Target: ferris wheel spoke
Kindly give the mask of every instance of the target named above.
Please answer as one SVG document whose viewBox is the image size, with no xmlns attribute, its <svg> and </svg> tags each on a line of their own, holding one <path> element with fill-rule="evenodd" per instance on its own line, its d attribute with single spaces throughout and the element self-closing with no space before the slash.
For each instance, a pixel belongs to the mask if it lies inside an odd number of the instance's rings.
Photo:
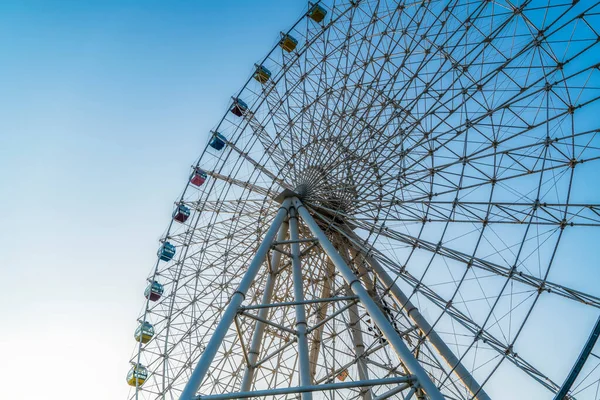
<svg viewBox="0 0 600 400">
<path fill-rule="evenodd" d="M 540 293 L 545 292 L 561 296 L 593 307 L 600 308 L 600 297 L 579 291 L 532 275 L 522 271 L 519 271 L 517 267 L 508 267 L 500 265 L 478 257 L 472 256 L 448 247 L 434 243 L 402 233 L 386 227 L 378 226 L 375 224 L 365 224 L 365 228 L 369 229 L 373 229 L 381 235 L 401 243 L 427 251 L 446 258 L 461 262 L 468 268 L 474 267 L 486 272 L 490 272 L 498 276 L 509 278 L 532 288 Z M 397 271 L 401 274 L 405 274 L 405 268 L 398 267 Z"/>
<path fill-rule="evenodd" d="M 449 259 L 463 263 L 467 268 L 474 267 L 493 274 L 510 279 L 523 284 L 532 288 L 540 293 L 545 292 L 555 294 L 593 307 L 600 308 L 600 298 L 596 296 L 555 283 L 549 281 L 519 270 L 516 267 L 512 268 L 506 267 L 490 261 L 469 255 L 442 245 L 433 243 L 401 233 L 387 227 L 377 226 L 374 224 L 365 224 L 364 229 L 376 231 L 380 235 L 414 248 L 418 248 Z M 397 272 L 402 274 L 405 273 L 405 268 L 398 268 Z M 345 234 L 341 230 L 340 233 Z"/>
<path fill-rule="evenodd" d="M 577 76 L 585 73 L 593 68 L 595 68 L 592 66 L 573 74 L 569 77 L 562 79 L 566 82 L 568 79 L 572 79 Z M 495 109 L 501 110 L 507 107 L 511 103 L 505 103 Z M 481 119 L 487 117 L 488 114 L 493 116 L 494 110 L 489 111 L 481 117 L 478 117 Z M 584 104 L 590 104 L 595 101 L 596 97 L 588 101 Z M 474 124 L 478 121 L 476 119 L 468 122 Z M 532 87 L 539 82 L 535 82 L 529 87 Z M 527 87 L 522 91 L 527 94 Z M 439 112 L 439 110 L 434 110 L 430 113 Z M 435 140 L 438 141 L 440 137 L 436 137 Z M 537 92 L 539 92 L 543 89 L 538 89 Z M 515 103 L 519 100 L 515 101 L 513 99 L 513 103 Z M 421 145 L 421 141 L 416 144 Z M 532 96 L 529 93 L 528 96 Z M 569 108 L 566 105 L 565 108 Z M 413 149 L 408 149 L 409 151 Z M 526 128 L 530 129 L 529 127 Z M 566 110 L 569 111 L 571 110 Z"/>
<path fill-rule="evenodd" d="M 278 137 L 284 140 L 289 138 L 293 139 L 293 136 L 283 134 L 286 127 L 293 125 L 295 120 L 303 116 L 298 113 L 292 116 L 290 112 L 292 110 L 287 102 L 288 97 L 301 87 L 306 79 L 299 79 L 295 82 L 288 82 L 286 79 L 286 74 L 283 74 L 283 85 L 284 93 L 280 93 L 277 85 L 274 85 L 272 89 L 267 92 L 267 101 L 270 106 L 270 111 L 274 117 L 279 115 L 280 127 Z M 306 70 L 304 73 L 296 74 L 296 78 L 310 77 L 311 73 L 320 68 L 316 62 L 311 68 Z M 284 72 L 294 73 L 295 71 L 291 68 L 295 65 L 292 63 L 280 65 Z M 339 51 L 345 44 L 341 43 L 331 50 L 335 51 Z M 350 12 L 348 10 L 341 13 L 338 19 L 341 19 Z M 330 33 L 334 25 L 330 25 L 325 28 L 325 32 Z M 304 103 L 303 108 L 311 108 L 309 103 Z M 321 68 L 321 73 L 327 69 Z M 344 34 L 344 38 L 347 36 Z M 304 51 L 302 54 L 306 54 Z M 325 64 L 319 64 L 322 66 Z M 349 9 L 351 14 L 351 9 Z M 321 37 L 322 35 L 317 36 Z"/>
<path fill-rule="evenodd" d="M 452 223 L 489 224 L 527 224 L 530 216 L 535 213 L 536 218 L 531 224 L 561 227 L 588 226 L 600 226 L 600 204 L 543 203 L 539 201 L 518 202 L 501 202 L 451 201 L 397 200 L 386 203 L 378 202 L 373 206 L 360 207 L 360 212 L 368 215 L 370 211 L 376 211 L 380 209 L 388 210 L 389 214 L 385 217 L 386 222 L 400 221 L 409 223 L 414 222 L 445 222 L 449 218 Z M 354 217 L 358 219 L 370 220 L 370 218 Z"/>
<path fill-rule="evenodd" d="M 562 112 L 556 115 L 549 120 L 538 122 L 537 125 L 531 125 L 521 128 L 522 130 L 509 137 L 502 140 L 502 142 L 496 141 L 491 142 L 488 146 L 482 149 L 476 149 L 476 153 L 470 154 L 464 158 L 459 159 L 450 165 L 455 165 L 459 163 L 471 161 L 475 159 L 479 159 L 483 157 L 496 156 L 496 148 L 504 142 L 515 138 L 519 135 L 526 133 L 553 120 L 568 116 L 572 111 L 569 107 L 565 107 Z M 436 148 L 437 151 L 450 143 L 456 137 L 462 133 L 462 130 L 458 129 L 446 133 L 443 133 L 433 138 L 434 141 L 440 143 L 440 147 Z M 600 97 L 596 97 L 589 100 L 584 104 L 577 106 L 577 108 L 594 103 Z M 416 149 L 416 145 L 421 145 L 421 141 L 417 143 L 414 147 L 404 150 L 408 153 Z M 477 118 L 468 122 L 476 127 Z M 451 137 L 443 141 L 440 139 L 444 136 L 450 134 Z M 477 119 L 481 120 L 487 118 L 487 114 L 484 114 Z M 500 110 L 510 106 L 505 104 L 497 108 Z M 484 151 L 493 151 L 493 153 L 480 155 Z M 519 151 L 527 147 L 524 146 L 519 146 Z M 415 160 L 415 165 L 419 165 L 419 160 Z M 528 146 L 540 145 L 538 143 L 534 143 Z M 504 152 L 509 151 L 508 149 L 506 150 L 499 150 Z M 585 72 L 581 72 L 577 74 L 584 73 Z"/>
<path fill-rule="evenodd" d="M 518 171 L 524 174 L 531 173 L 536 161 L 539 157 L 531 157 L 531 151 L 541 151 L 545 146 L 550 146 L 560 154 L 561 150 L 560 146 L 567 146 L 576 139 L 582 143 L 575 145 L 580 157 L 562 154 L 564 158 L 558 159 L 553 163 L 570 164 L 597 160 L 599 147 L 591 146 L 592 142 L 598 139 L 599 130 L 590 130 L 553 138 L 549 141 L 545 139 L 535 140 L 528 144 L 512 147 L 502 148 L 512 137 L 496 143 L 492 143 L 480 149 L 475 153 L 465 156 L 456 156 L 455 160 L 441 163 L 433 168 L 424 164 L 421 170 L 413 167 L 421 164 L 425 159 L 416 160 L 411 158 L 412 170 L 407 170 L 392 163 L 381 179 L 382 184 L 393 184 L 401 178 L 407 181 L 401 187 L 409 187 L 427 178 L 433 172 L 438 173 L 455 168 L 461 165 L 478 166 L 489 168 L 496 165 L 495 158 L 499 156 L 508 158 L 510 163 L 502 168 L 514 171 Z M 591 154 L 589 159 L 581 157 L 584 151 Z M 528 166 L 523 162 L 529 159 Z M 398 160 L 398 164 L 404 160 Z M 440 194 L 450 193 L 447 191 Z"/>
<path fill-rule="evenodd" d="M 360 87 L 360 85 L 353 85 L 353 86 L 355 89 Z M 339 68 L 339 64 L 338 67 L 336 70 L 336 72 Z M 380 69 L 380 71 L 382 70 L 384 69 Z M 332 92 L 327 92 L 330 93 Z"/>
<path fill-rule="evenodd" d="M 280 178 L 263 164 L 260 163 L 254 160 L 248 153 L 243 151 L 232 143 L 231 141 L 226 144 L 241 157 L 256 169 L 271 179 L 282 187 L 290 189 L 292 188 L 287 184 Z"/>
<path fill-rule="evenodd" d="M 524 152 L 527 150 L 533 150 L 537 148 L 541 149 L 549 145 L 554 149 L 558 150 L 557 146 L 561 143 L 567 143 L 571 140 L 578 138 L 583 139 L 584 136 L 590 135 L 592 139 L 597 137 L 598 131 L 594 130 L 561 137 L 552 139 L 549 143 L 547 140 L 534 142 L 530 144 L 501 150 L 501 155 L 511 159 L 512 160 L 511 169 L 528 173 L 532 172 L 531 166 L 527 166 L 523 164 L 524 160 L 529 159 L 531 164 L 538 160 L 539 157 L 533 157 Z M 435 172 L 439 173 L 443 171 L 462 164 L 466 164 L 472 167 L 480 165 L 486 167 L 485 160 L 490 158 L 490 163 L 498 154 L 495 149 L 498 145 L 493 143 L 489 147 L 476 151 L 480 154 L 474 154 L 463 157 L 456 157 L 456 160 L 450 163 L 445 163 L 435 167 Z M 408 186 L 424 179 L 427 175 L 431 174 L 431 167 L 426 167 L 420 170 L 403 171 L 401 176 L 406 178 L 409 183 L 404 186 Z M 563 163 L 572 166 L 574 158 L 563 158 L 561 159 L 551 160 L 553 164 Z M 382 179 L 383 183 L 390 183 L 398 179 L 397 176 L 390 174 L 389 178 Z M 586 149 L 590 151 L 595 151 L 595 148 L 587 146 L 581 146 L 581 151 Z M 413 165 L 420 165 L 420 160 L 412 160 Z M 597 156 L 592 156 L 589 161 L 597 160 Z M 576 159 L 575 162 L 588 161 L 584 159 Z M 412 181 L 407 179 L 412 177 Z M 494 164 L 489 165 L 489 167 L 493 166 Z"/>
<path fill-rule="evenodd" d="M 353 88 L 347 94 L 342 92 L 337 96 L 337 100 L 333 102 L 332 107 L 326 107 L 325 110 L 329 111 L 330 116 L 325 120 L 330 122 L 339 112 L 340 108 L 342 115 L 349 107 L 347 101 L 354 99 L 352 105 L 355 113 L 360 110 L 360 105 L 364 98 L 369 92 L 367 86 L 361 83 L 365 76 L 365 72 L 361 72 L 360 76 L 356 78 L 357 82 L 350 82 L 350 78 L 355 71 L 361 71 L 358 67 L 360 62 L 368 62 L 367 57 L 363 56 L 362 58 L 357 56 L 351 64 L 346 64 L 344 68 L 346 74 L 341 77 L 343 79 L 342 83 L 344 88 Z M 343 125 L 326 127 L 329 130 L 337 131 L 336 130 L 344 131 L 348 129 Z M 337 95 L 337 93 L 330 91 L 326 91 L 326 104 L 330 103 L 330 99 L 332 95 Z M 375 77 L 384 70 L 384 64 L 375 73 Z M 366 106 L 362 109 L 367 113 L 371 108 Z M 341 70 L 339 63 L 335 71 Z M 339 106 L 344 103 L 346 98 L 347 100 L 345 106 Z M 338 121 L 342 121 L 344 119 L 334 118 Z M 379 50 L 377 44 L 374 48 Z M 360 46 L 357 52 L 360 53 Z M 365 50 L 369 54 L 369 50 Z M 334 78 L 335 81 L 335 73 Z"/>
<path fill-rule="evenodd" d="M 277 120 L 278 110 L 282 110 L 282 106 L 287 105 L 288 107 L 283 111 L 288 116 L 283 120 L 290 121 L 282 126 L 285 127 L 293 125 L 288 101 L 288 97 L 292 95 L 292 90 L 297 88 L 300 84 L 302 80 L 296 83 L 292 82 L 294 86 L 287 89 L 284 96 L 278 95 L 277 82 L 272 84 L 269 80 L 266 86 L 268 89 L 264 91 L 266 95 L 267 104 L 269 104 L 271 117 L 274 122 Z M 325 32 L 329 32 L 330 28 L 334 22 L 343 18 L 348 11 L 347 10 L 340 13 L 329 25 L 325 26 L 323 31 L 316 34 L 310 39 L 307 45 L 313 44 L 323 36 Z M 286 135 L 284 129 L 277 129 L 278 132 L 276 136 L 275 141 L 281 144 L 288 142 L 288 138 L 292 139 L 289 143 L 293 154 L 293 135 Z M 284 73 L 281 75 L 286 86 L 288 85 L 286 71 L 290 74 L 294 72 L 292 68 L 295 64 L 291 63 L 286 64 L 285 62 L 280 67 Z M 306 46 L 297 56 L 306 55 L 310 47 Z M 265 133 L 261 126 L 256 129 L 260 133 Z M 248 113 L 248 115 L 253 117 L 254 113 Z M 275 101 L 269 100 L 272 99 L 275 94 Z M 269 141 L 267 139 L 267 145 L 270 147 Z M 304 75 L 311 73 L 308 70 Z"/>
<path fill-rule="evenodd" d="M 201 235 L 194 235 L 193 237 L 186 240 L 182 240 L 176 236 L 171 236 L 172 241 L 182 246 L 198 245 L 201 244 L 214 246 L 232 244 L 232 233 L 231 222 L 235 222 L 238 218 L 234 217 L 226 222 L 220 222 L 213 225 L 212 229 L 209 233 Z M 253 221 L 242 223 L 238 223 L 235 227 L 235 231 L 242 235 L 249 236 L 257 232 L 256 225 Z M 179 260 L 178 262 L 185 262 L 186 259 L 194 260 L 198 257 L 198 253 L 191 252 L 186 255 L 186 257 Z"/>
<path fill-rule="evenodd" d="M 416 74 L 415 72 L 411 78 L 412 79 L 417 79 L 418 75 L 419 77 L 418 72 Z M 400 89 L 399 92 L 402 92 L 403 90 L 404 89 Z M 419 100 L 417 99 L 419 98 L 415 99 L 415 101 Z M 422 95 L 424 95 L 423 93 L 427 93 L 425 92 L 422 93 Z M 442 97 L 440 96 L 435 96 L 438 97 Z M 425 136 L 427 136 L 426 134 Z"/>
<path fill-rule="evenodd" d="M 408 273 L 404 272 L 398 276 L 408 284 L 413 287 L 414 291 L 422 295 L 464 327 L 473 334 L 473 341 L 469 348 L 481 341 L 498 354 L 501 359 L 506 359 L 532 377 L 538 382 L 553 392 L 557 392 L 559 386 L 546 375 L 533 366 L 512 350 L 512 346 L 507 344 L 502 340 L 498 339 L 486 329 L 484 329 L 469 317 L 456 308 L 453 303 L 440 297 L 437 293 L 421 281 Z M 387 257 L 384 254 L 378 253 L 373 255 L 381 262 L 392 270 L 401 271 L 403 268 Z"/>
<path fill-rule="evenodd" d="M 295 156 L 293 141 L 290 137 L 295 137 L 295 135 L 290 135 L 292 127 L 294 123 L 292 118 L 287 110 L 283 110 L 284 103 L 283 98 L 278 92 L 278 88 L 274 86 L 273 90 L 270 91 L 265 100 L 269 111 L 272 117 L 272 122 L 276 133 L 275 136 L 274 141 L 281 149 L 281 151 L 286 153 L 285 159 L 281 160 L 280 168 L 288 164 L 289 160 Z"/>
<path fill-rule="evenodd" d="M 203 212 L 222 213 L 229 213 L 238 214 L 242 211 L 249 213 L 259 213 L 263 207 L 266 201 L 265 199 L 248 199 L 244 201 L 237 199 L 224 199 L 220 200 L 211 200 L 196 202 L 191 202 L 185 203 Z"/>
<path fill-rule="evenodd" d="M 245 117 L 254 134 L 258 139 L 267 155 L 272 159 L 276 166 L 280 168 L 286 163 L 290 156 L 282 145 L 282 138 L 279 138 L 279 143 L 274 139 L 272 139 L 266 128 L 257 120 L 252 112 L 248 112 Z"/>
<path fill-rule="evenodd" d="M 532 170 L 522 171 L 516 171 L 519 173 L 505 174 L 495 179 L 494 178 L 487 180 L 483 177 L 476 179 L 480 182 L 457 187 L 449 188 L 440 191 L 432 192 L 421 188 L 422 195 L 412 197 L 411 200 L 419 200 L 423 201 L 431 197 L 440 197 L 456 193 L 460 191 L 466 191 L 475 189 L 486 186 L 490 187 L 497 184 L 509 184 L 512 180 L 516 180 L 538 174 L 540 175 L 546 172 L 550 172 L 555 171 L 561 173 L 569 171 L 575 165 L 584 162 L 589 162 L 599 160 L 600 156 L 582 160 L 556 162 L 551 166 L 540 166 Z M 414 178 L 412 181 L 408 181 L 405 185 L 410 187 L 414 190 L 417 184 L 426 184 L 430 174 L 423 176 Z"/>
<path fill-rule="evenodd" d="M 375 78 L 385 70 L 384 68 L 386 63 L 384 62 L 381 66 L 377 71 L 375 77 Z M 366 115 L 371 111 L 371 107 L 365 107 L 362 115 Z M 394 43 L 389 46 L 395 46 L 392 49 L 399 45 L 399 41 L 395 41 Z M 343 127 L 342 129 L 345 130 L 349 130 L 347 122 Z M 393 73 L 396 75 L 400 73 L 401 69 L 397 67 L 396 72 Z M 354 89 L 361 88 L 361 84 L 356 84 L 355 86 L 354 84 Z M 370 92 L 365 90 L 364 92 L 363 90 L 363 98 Z M 382 113 L 383 109 L 382 107 L 381 111 L 377 112 L 375 117 L 376 117 Z M 354 112 L 360 111 L 360 108 L 355 107 L 356 111 Z M 354 143 L 359 137 L 360 136 L 355 136 Z M 421 20 L 425 17 L 424 16 L 423 14 Z M 343 120 L 343 118 L 341 118 L 337 120 Z M 412 22 L 415 19 L 411 19 Z M 393 80 L 389 80 L 390 83 Z M 381 90 L 379 93 L 383 93 Z M 368 140 L 367 142 L 364 143 L 368 143 Z M 388 101 L 388 99 L 385 100 Z"/>
<path fill-rule="evenodd" d="M 442 310 L 467 328 L 474 334 L 474 343 L 481 339 L 500 354 L 508 359 L 514 364 L 518 366 L 545 386 L 551 390 L 556 391 L 557 385 L 552 382 L 546 376 L 512 352 L 512 346 L 504 344 L 504 342 L 495 338 L 492 334 L 482 328 L 469 317 L 464 314 L 455 307 L 453 302 L 443 299 L 439 295 L 420 280 L 416 279 L 401 266 L 383 254 L 371 248 L 367 252 L 371 253 L 392 270 L 399 273 L 398 277 L 407 282 L 412 287 L 414 291 L 423 294 Z M 357 242 L 358 247 L 363 245 Z M 345 234 L 342 230 L 340 233 Z M 473 266 L 477 266 L 474 262 Z"/>
<path fill-rule="evenodd" d="M 270 189 L 265 188 L 256 184 L 251 183 L 248 181 L 243 181 L 227 176 L 214 172 L 210 171 L 206 171 L 207 175 L 214 178 L 236 186 L 243 189 L 247 189 L 252 192 L 257 194 L 262 195 L 268 198 L 273 198 L 278 194 Z"/>
</svg>

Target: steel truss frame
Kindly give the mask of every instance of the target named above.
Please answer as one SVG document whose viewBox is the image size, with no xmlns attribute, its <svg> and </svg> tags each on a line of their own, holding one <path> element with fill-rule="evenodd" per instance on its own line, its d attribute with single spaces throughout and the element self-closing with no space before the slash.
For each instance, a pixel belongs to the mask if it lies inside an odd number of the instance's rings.
<svg viewBox="0 0 600 400">
<path fill-rule="evenodd" d="M 443 400 L 444 396 L 404 341 L 403 337 L 391 324 L 370 292 L 364 286 L 360 271 L 357 275 L 349 265 L 348 248 L 341 252 L 335 247 L 307 209 L 297 197 L 291 195 L 284 200 L 240 283 L 191 375 L 181 395 L 179 400 L 207 400 L 249 398 L 298 393 L 303 400 L 312 400 L 312 392 L 344 388 L 365 388 L 362 392 L 363 400 L 373 399 L 370 387 L 383 384 L 395 383 L 401 385 L 376 399 L 386 398 L 408 387 L 422 390 L 431 400 Z M 302 271 L 299 242 L 317 242 L 328 257 L 336 272 L 342 276 L 347 285 L 347 296 L 329 297 L 331 293 L 324 293 L 327 297 L 311 303 L 325 303 L 329 301 L 346 301 L 349 313 L 353 341 L 358 357 L 359 380 L 346 383 L 324 383 L 316 386 L 313 381 L 315 375 L 311 371 L 311 349 L 307 340 L 308 326 L 306 321 Z M 278 247 L 283 243 L 290 244 L 291 250 L 294 302 L 284 303 L 295 307 L 296 319 L 295 330 L 274 324 L 278 328 L 295 334 L 298 345 L 299 361 L 298 369 L 300 386 L 294 387 L 250 391 L 262 344 L 265 328 L 271 322 L 267 320 L 269 308 L 279 306 L 271 303 L 275 274 L 279 271 L 282 254 L 287 254 Z M 241 387 L 239 392 L 204 396 L 197 393 L 226 334 L 239 315 L 250 309 L 259 309 L 251 344 L 245 357 L 246 367 Z M 356 307 L 357 301 L 365 308 L 377 327 L 394 350 L 407 374 L 396 378 L 378 379 L 369 379 L 365 364 L 366 360 L 361 332 L 356 326 L 360 324 Z M 430 341 L 477 400 L 489 400 L 488 396 L 458 359 L 439 337 L 418 310 L 394 283 L 392 279 L 374 259 L 366 255 L 368 261 L 376 274 L 406 309 L 418 328 L 427 335 Z M 242 306 L 247 292 L 260 270 L 270 248 L 274 249 L 268 268 L 268 274 L 261 305 L 249 307 Z M 299 216 L 314 237 L 310 239 L 300 239 L 299 234 Z M 285 239 L 289 230 L 289 241 Z M 352 248 L 355 253 L 361 250 Z"/>
</svg>

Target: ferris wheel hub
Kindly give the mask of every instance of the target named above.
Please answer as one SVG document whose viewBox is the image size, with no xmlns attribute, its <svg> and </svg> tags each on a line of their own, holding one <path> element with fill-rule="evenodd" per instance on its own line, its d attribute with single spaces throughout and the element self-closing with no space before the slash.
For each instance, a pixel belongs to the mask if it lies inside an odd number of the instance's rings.
<svg viewBox="0 0 600 400">
<path fill-rule="evenodd" d="M 281 204 L 282 204 L 286 198 L 296 197 L 301 198 L 302 196 L 298 193 L 295 191 L 288 189 L 284 189 L 281 193 L 274 198 L 274 202 L 275 201 Z"/>
</svg>

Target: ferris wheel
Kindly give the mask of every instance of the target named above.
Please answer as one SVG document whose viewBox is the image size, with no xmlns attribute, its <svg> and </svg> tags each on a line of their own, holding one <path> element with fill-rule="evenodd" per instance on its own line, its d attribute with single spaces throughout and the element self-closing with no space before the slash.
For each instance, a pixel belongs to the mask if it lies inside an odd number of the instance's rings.
<svg viewBox="0 0 600 400">
<path fill-rule="evenodd" d="M 137 342 L 127 381 L 132 387 L 129 399 L 208 400 L 246 398 L 291 399 L 598 399 L 600 370 L 594 339 L 600 334 L 600 274 L 598 270 L 600 227 L 600 2 L 563 0 L 413 1 L 355 0 L 309 3 L 303 14 L 259 63 L 249 67 L 249 77 L 211 133 L 173 210 L 172 221 L 159 245 L 134 337 Z"/>
</svg>

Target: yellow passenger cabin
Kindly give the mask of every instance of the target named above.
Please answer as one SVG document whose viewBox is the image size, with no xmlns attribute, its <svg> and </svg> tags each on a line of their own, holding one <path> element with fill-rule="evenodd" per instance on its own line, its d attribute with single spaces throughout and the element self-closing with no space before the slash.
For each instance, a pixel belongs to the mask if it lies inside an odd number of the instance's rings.
<svg viewBox="0 0 600 400">
<path fill-rule="evenodd" d="M 148 371 L 144 366 L 140 364 L 135 364 L 132 368 L 127 375 L 127 381 L 130 386 L 140 386 L 144 383 L 148 376 Z"/>
<path fill-rule="evenodd" d="M 262 84 L 267 83 L 271 76 L 271 72 L 265 67 L 261 65 L 257 65 L 256 68 L 254 75 L 254 79 L 261 83 Z"/>
<path fill-rule="evenodd" d="M 284 34 L 279 44 L 282 49 L 288 52 L 292 52 L 296 47 L 298 43 L 298 41 L 290 35 L 288 34 Z"/>
<path fill-rule="evenodd" d="M 311 8 L 308 13 L 309 18 L 313 20 L 318 23 L 322 21 L 325 17 L 327 13 L 327 12 L 324 8 L 317 4 L 316 4 L 311 7 Z"/>
</svg>

